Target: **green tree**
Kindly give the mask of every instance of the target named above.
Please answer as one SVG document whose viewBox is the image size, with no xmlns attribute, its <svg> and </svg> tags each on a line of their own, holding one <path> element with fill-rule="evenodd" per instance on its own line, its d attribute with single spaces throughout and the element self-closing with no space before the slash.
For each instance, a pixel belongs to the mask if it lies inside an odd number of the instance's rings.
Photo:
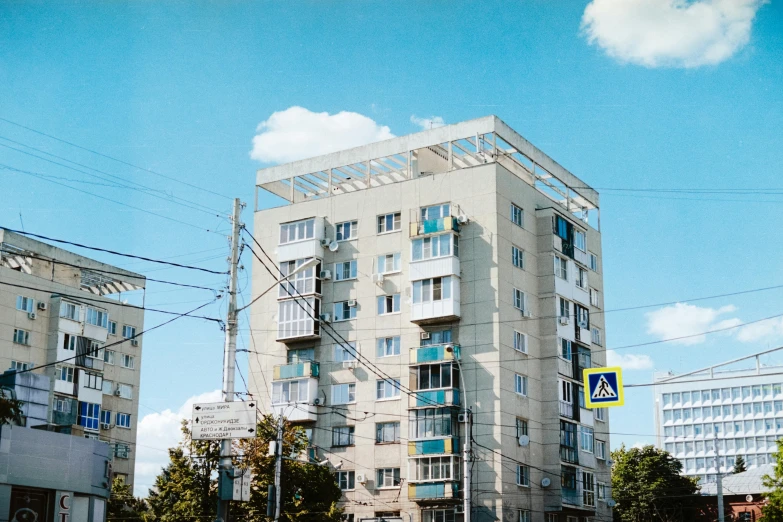
<svg viewBox="0 0 783 522">
<path fill-rule="evenodd" d="M 741 473 L 746 471 L 746 464 L 744 459 L 741 455 L 737 455 L 735 461 L 733 472 L 735 474 Z"/>
<path fill-rule="evenodd" d="M 125 520 L 129 522 L 142 522 L 147 520 L 147 506 L 145 501 L 134 497 L 132 491 L 131 486 L 118 478 L 115 478 L 112 484 L 111 495 L 108 502 L 107 513 L 107 519 Z"/>
<path fill-rule="evenodd" d="M 12 397 L 14 396 L 6 396 L 12 394 L 4 389 L 0 389 L 0 425 L 13 423 L 17 424 L 21 424 L 22 408 L 22 402 Z"/>
<path fill-rule="evenodd" d="M 770 490 L 765 495 L 767 501 L 762 508 L 762 513 L 764 522 L 783 522 L 783 439 L 778 439 L 776 443 L 777 447 L 775 458 L 775 466 L 771 475 L 765 475 L 763 478 L 763 485 Z"/>
<path fill-rule="evenodd" d="M 642 448 L 627 449 L 623 446 L 611 454 L 614 463 L 612 470 L 612 497 L 617 503 L 614 509 L 614 520 L 625 522 L 680 522 L 696 520 L 701 516 L 698 507 L 697 480 L 680 475 L 682 464 L 667 452 L 649 445 Z"/>
</svg>

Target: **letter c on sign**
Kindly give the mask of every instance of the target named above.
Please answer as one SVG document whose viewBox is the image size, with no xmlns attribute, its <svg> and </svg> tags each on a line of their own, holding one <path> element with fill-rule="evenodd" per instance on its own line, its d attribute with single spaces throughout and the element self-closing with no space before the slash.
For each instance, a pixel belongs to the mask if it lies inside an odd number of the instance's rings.
<svg viewBox="0 0 783 522">
<path fill-rule="evenodd" d="M 60 497 L 59 504 L 61 509 L 66 511 L 70 509 L 70 495 L 68 494 L 64 494 Z"/>
</svg>

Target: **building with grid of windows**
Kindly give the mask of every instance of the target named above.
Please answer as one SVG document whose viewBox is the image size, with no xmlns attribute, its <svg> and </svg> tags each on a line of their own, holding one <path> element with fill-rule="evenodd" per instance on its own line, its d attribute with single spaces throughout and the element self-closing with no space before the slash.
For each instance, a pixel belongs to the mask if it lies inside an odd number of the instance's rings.
<svg viewBox="0 0 783 522">
<path fill-rule="evenodd" d="M 310 435 L 314 454 L 334 465 L 348 520 L 409 520 L 413 522 L 455 522 L 463 519 L 463 497 L 471 499 L 473 520 L 572 522 L 609 518 L 608 413 L 584 408 L 582 369 L 605 364 L 602 286 L 598 194 L 496 118 L 492 116 L 257 171 L 257 195 L 269 209 L 255 211 L 253 249 L 273 273 L 294 274 L 274 292 L 260 294 L 274 281 L 258 260 L 254 260 L 251 323 L 259 356 L 250 355 L 251 391 L 270 410 L 304 426 Z M 472 438 L 471 483 L 463 481 L 462 446 L 467 436 Z M 294 273 L 295 267 L 315 257 L 319 266 Z"/>
<path fill-rule="evenodd" d="M 655 378 L 655 417 L 657 446 L 669 452 L 683 464 L 682 473 L 709 482 L 715 482 L 717 473 L 732 472 L 737 456 L 742 456 L 748 469 L 774 462 L 777 439 L 783 435 L 783 380 L 780 367 L 759 365 L 759 361 L 753 369 L 719 371 L 720 365 L 677 376 L 670 373 L 656 373 Z"/>
<path fill-rule="evenodd" d="M 105 441 L 110 447 L 112 475 L 133 483 L 142 340 L 136 335 L 143 330 L 144 309 L 120 302 L 120 295 L 145 290 L 144 276 L 87 258 L 0 228 L 0 366 L 6 372 L 2 378 L 4 387 L 11 388 L 24 401 L 24 426 Z M 28 376 L 34 373 L 36 384 L 44 379 L 45 396 L 29 393 Z"/>
</svg>

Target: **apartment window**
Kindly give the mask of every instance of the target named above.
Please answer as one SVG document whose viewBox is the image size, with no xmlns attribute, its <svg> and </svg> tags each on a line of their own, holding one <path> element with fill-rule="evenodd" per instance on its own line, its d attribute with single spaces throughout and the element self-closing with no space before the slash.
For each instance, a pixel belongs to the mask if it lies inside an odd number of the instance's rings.
<svg viewBox="0 0 783 522">
<path fill-rule="evenodd" d="M 568 263 L 566 259 L 559 256 L 554 256 L 554 271 L 556 276 L 564 280 L 568 280 Z"/>
<path fill-rule="evenodd" d="M 523 435 L 528 437 L 528 421 L 524 419 L 516 418 L 516 436 L 518 440 Z"/>
<path fill-rule="evenodd" d="M 108 380 L 104 379 L 103 382 L 102 389 L 102 393 L 105 395 L 113 395 L 114 385 L 113 381 Z"/>
<path fill-rule="evenodd" d="M 594 429 L 584 426 L 580 426 L 581 440 L 581 450 L 592 454 L 594 450 Z"/>
<path fill-rule="evenodd" d="M 286 358 L 288 364 L 295 364 L 308 361 L 315 361 L 314 352 L 314 348 L 304 348 L 298 349 L 288 350 Z"/>
<path fill-rule="evenodd" d="M 112 350 L 105 350 L 103 356 L 104 362 L 107 364 L 114 365 L 115 363 L 115 354 L 116 352 Z"/>
<path fill-rule="evenodd" d="M 377 357 L 387 357 L 400 355 L 400 337 L 398 336 L 382 338 L 377 339 Z"/>
<path fill-rule="evenodd" d="M 429 206 L 421 208 L 421 220 L 424 221 L 443 218 L 450 215 L 450 204 L 444 204 Z"/>
<path fill-rule="evenodd" d="M 582 471 L 582 485 L 583 501 L 583 505 L 591 507 L 595 506 L 595 479 L 594 474 L 586 471 Z"/>
<path fill-rule="evenodd" d="M 355 390 L 356 386 L 354 382 L 349 384 L 340 384 L 332 385 L 331 390 L 331 401 L 333 405 L 354 403 L 356 400 Z"/>
<path fill-rule="evenodd" d="M 430 346 L 444 344 L 452 342 L 452 332 L 450 329 L 444 330 L 432 331 L 426 332 L 430 335 L 428 339 L 421 339 L 420 346 Z"/>
<path fill-rule="evenodd" d="M 452 363 L 444 363 L 442 364 L 435 364 L 416 366 L 414 372 L 418 384 L 417 389 L 420 390 L 445 388 L 458 387 L 459 380 L 458 369 L 452 366 Z"/>
<path fill-rule="evenodd" d="M 400 312 L 400 294 L 392 294 L 394 295 L 380 296 L 377 297 L 377 309 L 378 315 L 384 315 L 398 313 Z"/>
<path fill-rule="evenodd" d="M 338 344 L 334 345 L 334 358 L 336 362 L 346 362 L 355 361 L 357 352 L 355 342 L 348 342 L 345 344 Z"/>
<path fill-rule="evenodd" d="M 13 342 L 17 344 L 25 345 L 29 345 L 30 332 L 25 330 L 19 329 L 14 329 Z"/>
<path fill-rule="evenodd" d="M 280 224 L 280 243 L 281 245 L 315 238 L 315 221 L 314 217 L 309 219 L 288 223 Z"/>
<path fill-rule="evenodd" d="M 413 281 L 413 304 L 451 299 L 452 293 L 452 277 L 447 276 L 445 277 L 439 277 L 417 281 Z"/>
<path fill-rule="evenodd" d="M 606 484 L 602 483 L 597 483 L 597 489 L 596 487 L 597 494 L 597 498 L 599 501 L 603 501 L 607 499 L 606 491 L 607 487 Z M 690 469 L 694 469 L 695 465 L 695 463 L 692 468 Z"/>
<path fill-rule="evenodd" d="M 57 379 L 65 382 L 74 383 L 74 368 L 66 366 L 56 367 L 56 375 Z"/>
<path fill-rule="evenodd" d="M 355 489 L 355 471 L 337 471 L 335 474 L 335 478 L 337 482 L 339 487 L 342 491 L 351 490 Z"/>
<path fill-rule="evenodd" d="M 64 334 L 63 347 L 62 345 L 63 350 L 70 351 L 75 351 L 76 343 L 76 337 L 68 334 Z"/>
<path fill-rule="evenodd" d="M 308 402 L 308 382 L 305 378 L 301 380 L 287 381 L 277 382 L 273 382 L 272 389 L 272 404 L 288 404 L 302 402 Z"/>
<path fill-rule="evenodd" d="M 87 388 L 98 390 L 102 389 L 102 375 L 88 372 L 84 372 L 84 379 L 82 383 L 86 389 Z"/>
<path fill-rule="evenodd" d="M 134 356 L 129 355 L 125 354 L 121 354 L 121 365 L 122 367 L 130 369 L 134 369 Z"/>
<path fill-rule="evenodd" d="M 513 297 L 514 307 L 515 308 L 524 312 L 526 308 L 526 304 L 525 293 L 521 290 L 514 288 L 514 293 Z"/>
<path fill-rule="evenodd" d="M 591 342 L 597 345 L 602 346 L 602 337 L 601 332 L 598 328 L 595 327 L 591 328 Z"/>
<path fill-rule="evenodd" d="M 17 296 L 16 306 L 17 310 L 28 312 L 28 313 L 33 312 L 34 308 L 34 300 L 31 298 L 23 296 Z"/>
<path fill-rule="evenodd" d="M 77 418 L 77 423 L 86 429 L 91 430 L 99 430 L 100 405 L 86 402 L 79 402 L 79 410 Z"/>
<path fill-rule="evenodd" d="M 336 224 L 336 241 L 345 241 L 356 238 L 358 232 L 357 227 L 357 221 L 352 221 L 344 222 Z"/>
<path fill-rule="evenodd" d="M 401 213 L 398 212 L 378 216 L 377 221 L 377 231 L 379 234 L 401 230 Z"/>
<path fill-rule="evenodd" d="M 34 367 L 33 363 L 29 362 L 11 361 L 11 369 L 20 372 L 29 370 Z"/>
<path fill-rule="evenodd" d="M 112 412 L 109 410 L 102 410 L 100 413 L 100 420 L 101 424 L 111 424 Z"/>
<path fill-rule="evenodd" d="M 524 218 L 523 209 L 519 207 L 512 203 L 510 206 L 510 218 L 512 222 L 516 225 L 520 227 L 524 227 Z"/>
<path fill-rule="evenodd" d="M 400 468 L 382 468 L 376 470 L 376 488 L 391 488 L 400 486 Z"/>
<path fill-rule="evenodd" d="M 86 315 L 86 323 L 108 329 L 108 313 L 105 311 L 92 308 L 88 307 Z"/>
<path fill-rule="evenodd" d="M 89 341 L 89 349 L 85 355 L 88 357 L 96 359 L 104 359 L 104 351 L 101 344 L 95 341 Z"/>
<path fill-rule="evenodd" d="M 586 253 L 586 244 L 585 233 L 579 230 L 574 229 L 574 246 L 580 250 Z"/>
<path fill-rule="evenodd" d="M 333 427 L 333 437 L 332 446 L 349 446 L 354 445 L 355 441 L 354 435 L 355 427 L 353 426 L 342 426 L 338 427 Z"/>
<path fill-rule="evenodd" d="M 606 459 L 606 445 L 605 441 L 597 440 L 596 438 L 595 443 L 595 455 L 597 459 L 604 460 Z"/>
<path fill-rule="evenodd" d="M 531 520 L 530 510 L 518 510 L 518 521 L 516 522 L 530 522 Z"/>
<path fill-rule="evenodd" d="M 515 374 L 515 393 L 522 396 L 527 396 L 528 390 L 528 377 L 519 374 Z"/>
<path fill-rule="evenodd" d="M 576 278 L 576 286 L 583 289 L 587 290 L 588 286 L 588 275 L 586 270 L 580 267 L 577 267 Z"/>
<path fill-rule="evenodd" d="M 382 423 L 376 423 L 376 443 L 396 443 L 400 441 L 400 422 L 386 422 Z"/>
<path fill-rule="evenodd" d="M 448 480 L 459 477 L 459 458 L 454 456 L 445 456 L 441 457 L 428 457 L 409 459 L 411 474 L 410 481 L 437 481 Z"/>
<path fill-rule="evenodd" d="M 340 281 L 352 279 L 357 279 L 357 260 L 351 260 L 345 262 L 335 263 L 334 267 L 335 271 L 334 278 L 335 281 Z"/>
<path fill-rule="evenodd" d="M 572 352 L 572 345 L 570 340 L 563 338 L 559 338 L 560 344 L 560 356 L 564 359 L 570 361 L 572 360 L 573 353 Z"/>
<path fill-rule="evenodd" d="M 421 513 L 422 518 L 422 522 L 455 522 L 456 518 L 454 510 L 434 509 L 430 509 L 428 510 L 422 510 Z"/>
<path fill-rule="evenodd" d="M 596 289 L 592 288 L 589 289 L 590 299 L 590 303 L 592 306 L 599 307 L 599 293 Z"/>
<path fill-rule="evenodd" d="M 565 318 L 567 323 L 570 318 L 571 312 L 571 303 L 567 300 L 559 296 L 558 301 L 558 318 Z"/>
<path fill-rule="evenodd" d="M 514 330 L 513 335 L 514 333 L 513 342 L 513 346 L 515 350 L 523 353 L 527 353 L 527 337 L 524 333 Z"/>
<path fill-rule="evenodd" d="M 455 418 L 453 412 L 448 408 L 429 408 L 409 411 L 409 426 L 411 439 L 419 439 L 450 436 L 456 432 L 455 425 Z"/>
<path fill-rule="evenodd" d="M 62 301 L 60 305 L 60 317 L 76 321 L 80 321 L 80 306 L 76 304 L 64 301 Z"/>
<path fill-rule="evenodd" d="M 524 269 L 524 251 L 517 247 L 512 244 L 512 262 L 515 267 L 522 269 Z"/>
<path fill-rule="evenodd" d="M 354 319 L 356 316 L 356 306 L 349 306 L 349 301 L 342 301 L 334 304 L 334 321 L 342 321 Z"/>
<path fill-rule="evenodd" d="M 400 396 L 400 381 L 396 379 L 392 380 L 382 379 L 377 381 L 376 386 L 376 399 L 379 400 L 398 399 Z"/>
<path fill-rule="evenodd" d="M 517 485 L 519 486 L 530 487 L 530 468 L 526 465 L 517 465 Z"/>
<path fill-rule="evenodd" d="M 583 306 L 575 304 L 576 312 L 576 318 L 578 326 L 583 329 L 589 329 L 589 310 Z"/>
<path fill-rule="evenodd" d="M 115 321 L 109 321 L 108 326 L 108 333 L 111 335 L 116 335 L 117 333 L 117 322 Z"/>
<path fill-rule="evenodd" d="M 127 384 L 119 383 L 118 385 L 119 395 L 121 398 L 128 399 L 132 399 L 133 395 L 133 389 L 131 385 Z"/>
<path fill-rule="evenodd" d="M 60 397 L 55 396 L 53 402 L 53 410 L 57 412 L 66 413 L 70 413 L 72 404 L 71 399 Z"/>
<path fill-rule="evenodd" d="M 604 408 L 593 408 L 595 419 L 601 421 L 605 421 L 605 417 L 606 409 Z"/>
<path fill-rule="evenodd" d="M 306 263 L 309 259 L 299 259 L 280 263 L 279 270 L 281 278 L 286 278 L 278 287 L 278 298 L 294 297 L 305 294 L 317 293 L 321 293 L 321 281 L 318 277 L 320 270 L 320 262 L 315 266 L 311 266 L 301 271 L 294 273 L 296 269 Z M 289 274 L 292 274 L 289 278 Z"/>
<path fill-rule="evenodd" d="M 377 256 L 377 274 L 386 274 L 398 272 L 401 270 L 401 254 L 398 252 Z"/>
<path fill-rule="evenodd" d="M 458 236 L 451 233 L 443 234 L 412 240 L 412 260 L 417 261 L 450 256 L 452 255 L 458 257 Z"/>
</svg>

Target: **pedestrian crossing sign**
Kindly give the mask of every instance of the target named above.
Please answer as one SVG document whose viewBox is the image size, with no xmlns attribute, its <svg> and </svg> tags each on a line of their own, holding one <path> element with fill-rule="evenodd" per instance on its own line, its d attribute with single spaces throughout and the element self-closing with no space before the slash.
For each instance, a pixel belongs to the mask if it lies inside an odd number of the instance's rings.
<svg viewBox="0 0 783 522">
<path fill-rule="evenodd" d="M 587 389 L 585 395 L 585 404 L 587 408 L 594 408 L 624 405 L 624 395 L 621 371 L 621 367 L 610 367 L 608 368 L 587 368 L 583 370 L 583 378 Z"/>
</svg>

